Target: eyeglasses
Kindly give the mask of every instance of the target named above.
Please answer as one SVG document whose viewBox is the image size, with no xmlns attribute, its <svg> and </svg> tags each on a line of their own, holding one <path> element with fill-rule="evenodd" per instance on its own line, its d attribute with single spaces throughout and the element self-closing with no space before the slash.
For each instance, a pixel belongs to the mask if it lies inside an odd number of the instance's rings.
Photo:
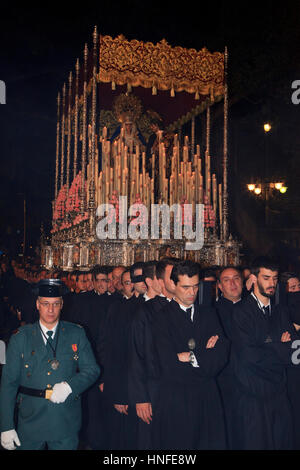
<svg viewBox="0 0 300 470">
<path fill-rule="evenodd" d="M 52 303 L 46 302 L 39 302 L 42 307 L 46 309 L 49 309 L 51 305 L 52 306 L 55 308 L 59 308 L 61 306 L 61 302 L 56 302 Z"/>
</svg>

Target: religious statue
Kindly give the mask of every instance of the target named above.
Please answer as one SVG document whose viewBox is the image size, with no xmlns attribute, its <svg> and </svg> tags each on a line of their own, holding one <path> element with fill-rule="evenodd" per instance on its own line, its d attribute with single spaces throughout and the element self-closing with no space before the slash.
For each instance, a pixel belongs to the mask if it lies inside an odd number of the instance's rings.
<svg viewBox="0 0 300 470">
<path fill-rule="evenodd" d="M 125 115 L 121 124 L 115 131 L 110 140 L 112 144 L 117 138 L 123 139 L 125 146 L 127 146 L 129 152 L 132 153 L 135 151 L 137 145 L 139 145 L 141 150 L 146 146 L 146 142 L 144 138 L 136 124 L 130 115 Z"/>
<path fill-rule="evenodd" d="M 142 152 L 146 146 L 146 142 L 142 134 L 137 125 L 137 123 L 142 113 L 142 105 L 138 97 L 132 94 L 120 94 L 115 100 L 113 107 L 114 114 L 120 123 L 110 139 L 111 143 L 115 142 L 116 140 L 120 138 L 128 149 L 129 153 L 133 153 L 138 145 Z"/>
</svg>

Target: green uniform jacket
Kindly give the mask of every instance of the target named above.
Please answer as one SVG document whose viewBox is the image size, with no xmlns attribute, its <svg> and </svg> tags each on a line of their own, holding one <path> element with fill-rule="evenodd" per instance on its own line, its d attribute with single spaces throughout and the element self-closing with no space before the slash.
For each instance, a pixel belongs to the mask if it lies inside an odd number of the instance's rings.
<svg viewBox="0 0 300 470">
<path fill-rule="evenodd" d="M 60 321 L 55 336 L 56 338 L 59 329 L 58 343 L 56 351 L 56 357 L 60 364 L 57 370 L 52 370 L 50 362 L 53 358 L 53 353 L 49 347 L 45 345 L 38 322 L 21 327 L 11 338 L 7 349 L 6 362 L 3 368 L 0 391 L 0 412 L 1 432 L 16 428 L 14 420 L 14 411 L 17 396 L 18 410 L 18 421 L 17 430 L 20 440 L 39 441 L 59 440 L 77 434 L 81 425 L 81 405 L 80 394 L 95 383 L 99 375 L 100 370 L 95 360 L 90 344 L 82 327 L 72 323 Z M 72 391 L 64 403 L 56 404 L 45 398 L 31 396 L 18 393 L 19 385 L 37 389 L 47 389 L 65 380 L 70 386 Z"/>
</svg>

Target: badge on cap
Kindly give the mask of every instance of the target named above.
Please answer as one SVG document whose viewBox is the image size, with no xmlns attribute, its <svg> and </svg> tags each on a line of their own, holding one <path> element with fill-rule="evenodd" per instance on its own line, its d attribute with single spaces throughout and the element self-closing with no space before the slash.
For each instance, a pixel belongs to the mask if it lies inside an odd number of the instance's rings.
<svg viewBox="0 0 300 470">
<path fill-rule="evenodd" d="M 72 348 L 73 352 L 77 352 L 77 344 L 72 344 Z"/>
</svg>

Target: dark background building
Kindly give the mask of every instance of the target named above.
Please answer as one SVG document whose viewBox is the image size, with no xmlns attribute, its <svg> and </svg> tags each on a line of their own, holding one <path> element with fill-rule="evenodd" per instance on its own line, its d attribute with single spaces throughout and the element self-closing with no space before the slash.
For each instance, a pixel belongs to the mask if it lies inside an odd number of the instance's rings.
<svg viewBox="0 0 300 470">
<path fill-rule="evenodd" d="M 54 177 L 56 130 L 56 97 L 78 57 L 81 59 L 85 42 L 91 43 L 93 28 L 97 25 L 99 33 L 114 36 L 122 34 L 129 39 L 157 42 L 164 38 L 172 45 L 200 49 L 204 46 L 211 51 L 223 51 L 226 45 L 229 51 L 229 151 L 230 231 L 242 241 L 245 261 L 261 250 L 276 255 L 286 267 L 300 262 L 300 194 L 299 190 L 300 180 L 299 157 L 300 153 L 299 120 L 300 105 L 292 104 L 292 82 L 300 79 L 300 8 L 298 2 L 251 2 L 238 4 L 225 1 L 216 3 L 192 2 L 185 4 L 152 1 L 147 3 L 135 0 L 124 2 L 102 1 L 95 5 L 17 6 L 1 6 L 0 33 L 1 44 L 0 61 L 0 79 L 6 83 L 6 104 L 0 107 L 1 164 L 0 187 L 0 247 L 16 255 L 22 252 L 25 205 L 26 235 L 26 254 L 30 255 L 39 241 L 41 223 L 48 234 L 51 226 L 51 204 L 54 194 Z M 288 188 L 285 194 L 275 193 L 269 200 L 267 225 L 264 196 L 256 197 L 247 190 L 247 182 L 264 180 L 283 180 Z M 219 105 L 212 111 L 212 156 L 222 157 L 222 113 Z M 270 122 L 273 128 L 267 135 L 262 127 L 265 122 Z"/>
</svg>

